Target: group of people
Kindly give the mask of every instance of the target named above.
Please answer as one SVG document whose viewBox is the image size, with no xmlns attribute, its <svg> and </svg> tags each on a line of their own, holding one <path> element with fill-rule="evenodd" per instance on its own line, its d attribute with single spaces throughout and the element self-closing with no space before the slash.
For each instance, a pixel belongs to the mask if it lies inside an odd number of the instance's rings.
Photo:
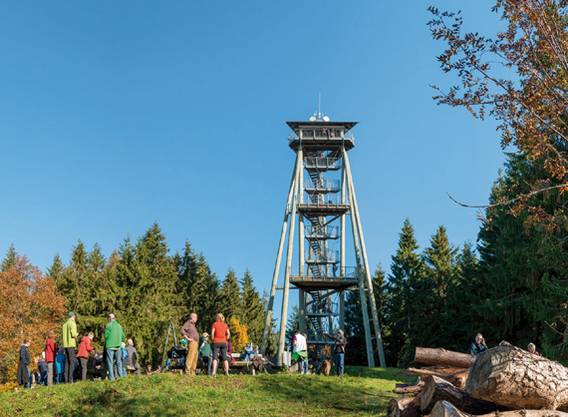
<svg viewBox="0 0 568 417">
<path fill-rule="evenodd" d="M 478 333 L 475 338 L 470 347 L 469 351 L 470 355 L 475 356 L 487 350 L 488 347 L 482 334 Z M 527 347 L 527 351 L 538 356 L 542 356 L 536 349 L 536 345 L 533 343 L 528 343 Z M 509 345 L 509 343 L 504 341 L 499 344 L 502 345 Z"/>
<path fill-rule="evenodd" d="M 192 376 L 196 374 L 198 359 L 201 359 L 204 369 L 207 368 L 207 374 L 214 376 L 217 374 L 219 362 L 221 359 L 224 374 L 229 375 L 229 364 L 231 360 L 230 351 L 230 341 L 231 333 L 228 325 L 226 324 L 224 315 L 221 313 L 216 314 L 215 321 L 211 328 L 211 335 L 205 332 L 200 336 L 197 326 L 198 317 L 196 313 L 191 313 L 189 318 L 183 325 L 181 329 L 185 344 L 187 344 L 187 355 L 185 361 L 185 371 L 187 375 Z"/>
<path fill-rule="evenodd" d="M 309 370 L 309 358 L 308 345 L 306 336 L 297 329 L 292 340 L 292 358 L 298 365 L 298 371 L 302 374 L 308 374 Z M 324 333 L 324 336 L 330 339 L 333 345 L 333 353 L 332 357 L 335 368 L 335 372 L 337 376 L 343 376 L 345 367 L 345 355 L 347 343 L 343 330 L 339 329 L 333 336 L 328 333 Z M 323 364 L 326 360 L 320 352 L 314 357 L 315 364 L 314 368 L 316 373 L 319 373 Z"/>
<path fill-rule="evenodd" d="M 104 354 L 96 355 L 92 343 L 95 337 L 93 332 L 89 332 L 79 339 L 77 328 L 75 312 L 71 311 L 61 330 L 61 345 L 56 344 L 56 335 L 54 331 L 49 331 L 41 357 L 36 359 L 37 369 L 32 372 L 31 368 L 32 364 L 29 348 L 31 340 L 25 339 L 19 349 L 17 379 L 20 386 L 30 388 L 34 379 L 37 384 L 50 386 L 57 383 L 72 383 L 80 377 L 83 381 L 87 379 L 90 360 L 94 364 L 93 368 L 104 369 L 110 381 L 127 376 L 127 369 L 140 374 L 137 351 L 131 338 L 126 339 L 123 329 L 113 313 L 109 314 L 104 333 Z M 106 362 L 106 366 L 102 367 L 102 362 Z M 97 360 L 101 361 L 97 367 Z M 99 376 L 104 377 L 104 372 Z"/>
</svg>

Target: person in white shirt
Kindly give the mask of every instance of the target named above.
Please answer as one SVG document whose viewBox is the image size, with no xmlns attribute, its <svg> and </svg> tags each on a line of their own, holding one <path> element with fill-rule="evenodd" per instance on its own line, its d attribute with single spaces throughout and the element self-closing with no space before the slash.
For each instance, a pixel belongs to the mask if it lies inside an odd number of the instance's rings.
<svg viewBox="0 0 568 417">
<path fill-rule="evenodd" d="M 308 374 L 308 363 L 307 344 L 306 337 L 297 330 L 296 331 L 293 338 L 293 359 L 297 361 L 299 365 L 299 372 L 302 374 Z"/>
</svg>

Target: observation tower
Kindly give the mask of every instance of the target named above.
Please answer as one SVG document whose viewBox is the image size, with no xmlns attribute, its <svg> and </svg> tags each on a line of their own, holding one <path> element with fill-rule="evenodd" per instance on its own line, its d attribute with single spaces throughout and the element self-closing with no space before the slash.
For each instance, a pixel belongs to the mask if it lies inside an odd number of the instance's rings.
<svg viewBox="0 0 568 417">
<path fill-rule="evenodd" d="M 356 145 L 351 130 L 358 123 L 332 121 L 318 110 L 309 120 L 286 122 L 293 132 L 289 139 L 289 146 L 295 152 L 296 158 L 288 193 L 268 303 L 267 314 L 260 352 L 265 352 L 272 325 L 272 319 L 277 290 L 282 290 L 281 320 L 279 326 L 277 364 L 282 366 L 286 334 L 290 289 L 298 290 L 299 326 L 301 332 L 307 335 L 309 349 L 320 349 L 326 345 L 333 345 L 334 341 L 325 335 L 344 328 L 345 291 L 357 291 L 361 306 L 368 366 L 374 367 L 377 353 L 381 367 L 385 364 L 380 325 L 372 285 L 372 281 L 348 153 Z M 283 275 L 283 282 L 279 282 L 282 258 L 286 245 L 286 254 Z M 297 269 L 293 267 L 293 257 L 297 257 Z M 346 238 L 349 238 L 349 245 L 346 251 Z"/>
</svg>

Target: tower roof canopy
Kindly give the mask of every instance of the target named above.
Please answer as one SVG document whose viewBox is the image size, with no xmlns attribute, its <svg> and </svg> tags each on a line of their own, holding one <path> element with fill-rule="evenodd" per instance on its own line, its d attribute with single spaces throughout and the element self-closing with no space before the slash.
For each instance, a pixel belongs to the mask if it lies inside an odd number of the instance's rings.
<svg viewBox="0 0 568 417">
<path fill-rule="evenodd" d="M 296 131 L 300 127 L 345 127 L 347 131 L 353 128 L 358 122 L 349 122 L 329 121 L 318 120 L 314 121 L 286 121 L 287 125 L 292 129 Z"/>
</svg>

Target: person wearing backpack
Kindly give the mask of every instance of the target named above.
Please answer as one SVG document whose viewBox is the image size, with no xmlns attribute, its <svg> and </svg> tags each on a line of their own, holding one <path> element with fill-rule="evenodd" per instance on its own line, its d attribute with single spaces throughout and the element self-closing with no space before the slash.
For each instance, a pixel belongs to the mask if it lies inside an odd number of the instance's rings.
<svg viewBox="0 0 568 417">
<path fill-rule="evenodd" d="M 114 368 L 116 361 L 116 377 L 120 378 L 125 376 L 123 370 L 122 360 L 121 343 L 126 339 L 122 327 L 116 319 L 115 315 L 111 313 L 108 317 L 109 321 L 105 329 L 105 346 L 107 369 L 109 380 L 114 381 L 115 377 Z"/>
</svg>

